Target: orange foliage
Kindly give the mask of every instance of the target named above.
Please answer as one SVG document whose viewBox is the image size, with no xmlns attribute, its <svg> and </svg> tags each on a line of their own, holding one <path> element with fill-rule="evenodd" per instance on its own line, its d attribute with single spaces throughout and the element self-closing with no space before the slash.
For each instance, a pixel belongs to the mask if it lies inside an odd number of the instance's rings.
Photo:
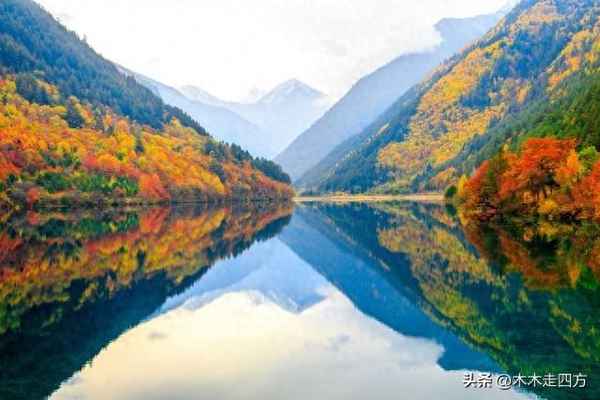
<svg viewBox="0 0 600 400">
<path fill-rule="evenodd" d="M 41 196 L 41 190 L 36 187 L 32 187 L 34 188 L 30 188 L 27 192 L 26 198 L 26 202 L 29 207 L 33 206 L 40 198 Z"/>
<path fill-rule="evenodd" d="M 510 268 L 521 273 L 529 287 L 548 288 L 554 288 L 558 286 L 561 281 L 561 276 L 557 271 L 551 270 L 541 270 L 539 262 L 532 258 L 528 251 L 523 245 L 509 237 L 508 235 L 503 232 L 499 235 L 501 251 L 510 261 Z"/>
<path fill-rule="evenodd" d="M 587 219 L 600 219 L 600 161 L 595 163 L 590 174 L 586 176 L 578 183 L 574 186 L 571 192 L 573 203 L 573 207 L 578 209 L 580 218 Z"/>
<path fill-rule="evenodd" d="M 251 243 L 257 234 L 273 222 L 290 215 L 292 209 L 290 204 L 270 204 L 259 210 L 235 210 L 220 208 L 202 210 L 182 208 L 142 209 L 138 212 L 112 213 L 98 216 L 89 212 L 62 214 L 58 213 L 34 215 L 35 226 L 29 225 L 29 221 L 17 220 L 13 226 L 17 236 L 0 229 L 0 310 L 10 310 L 10 316 L 5 314 L 0 322 L 0 334 L 14 325 L 6 325 L 6 318 L 18 320 L 27 311 L 41 305 L 62 304 L 76 293 L 81 293 L 73 304 L 81 304 L 92 299 L 86 297 L 97 284 L 106 285 L 109 295 L 132 286 L 136 281 L 150 279 L 158 274 L 163 274 L 169 281 L 178 284 L 210 265 L 219 258 L 226 257 Z M 40 227 L 59 219 L 67 229 L 65 236 L 51 237 L 39 234 Z M 104 227 L 98 232 L 91 233 L 78 228 L 81 220 L 91 220 Z M 73 257 L 65 247 L 65 243 L 78 246 L 77 256 Z M 84 285 L 88 290 L 82 292 L 71 290 L 73 284 Z"/>
<path fill-rule="evenodd" d="M 472 177 L 468 181 L 465 186 L 464 190 L 464 194 L 467 200 L 471 202 L 470 205 L 475 206 L 480 200 L 484 181 L 487 176 L 489 172 L 489 161 L 485 160 L 482 164 L 474 173 Z"/>
<path fill-rule="evenodd" d="M 63 106 L 49 106 L 30 103 L 17 94 L 15 81 L 9 76 L 0 82 L 0 94 L 6 101 L 0 105 L 0 183 L 4 185 L 12 175 L 11 190 L 5 194 L 28 192 L 32 186 L 37 188 L 27 198 L 29 203 L 60 201 L 66 197 L 75 203 L 85 197 L 81 193 L 94 193 L 97 198 L 141 203 L 171 200 L 200 201 L 218 201 L 226 198 L 249 199 L 267 198 L 271 199 L 290 198 L 294 193 L 288 185 L 273 180 L 246 163 L 239 162 L 228 147 L 223 146 L 218 160 L 206 150 L 208 146 L 219 147 L 214 140 L 180 124 L 176 119 L 161 132 L 146 126 L 140 127 L 108 110 L 102 110 L 102 115 L 97 115 L 100 110 L 95 110 L 73 98 L 69 99 L 86 121 L 81 129 L 70 128 L 65 119 L 67 109 Z M 225 174 L 215 174 L 214 164 L 220 164 Z M 118 181 L 117 178 L 127 178 L 128 182 Z M 44 173 L 55 174 L 44 178 Z M 26 197 L 19 195 L 17 201 Z M 50 191 L 47 185 L 54 185 Z"/>
<path fill-rule="evenodd" d="M 464 186 L 460 194 L 461 200 L 467 213 L 485 217 L 491 217 L 490 209 L 500 209 L 505 212 L 516 211 L 550 217 L 575 217 L 581 219 L 600 219 L 600 162 L 596 162 L 587 174 L 576 150 L 576 140 L 564 140 L 553 138 L 533 138 L 526 141 L 520 154 L 505 152 L 490 160 L 483 163 Z"/>
<path fill-rule="evenodd" d="M 570 169 L 565 165 L 569 156 L 575 149 L 575 140 L 562 140 L 551 138 L 533 138 L 525 142 L 521 156 L 510 163 L 507 170 L 501 178 L 499 195 L 500 199 L 506 199 L 515 193 L 526 189 L 536 196 L 543 192 L 546 198 L 546 191 L 558 186 L 555 177 L 560 168 L 560 179 L 567 179 L 564 175 Z"/>
<path fill-rule="evenodd" d="M 19 168 L 16 166 L 10 161 L 7 158 L 4 154 L 0 153 L 0 180 L 5 180 L 11 175 L 18 175 L 19 173 Z"/>
<path fill-rule="evenodd" d="M 141 194 L 146 198 L 157 200 L 164 200 L 169 198 L 169 195 L 166 190 L 163 186 L 161 180 L 157 174 L 143 174 L 140 178 L 139 182 Z"/>
</svg>

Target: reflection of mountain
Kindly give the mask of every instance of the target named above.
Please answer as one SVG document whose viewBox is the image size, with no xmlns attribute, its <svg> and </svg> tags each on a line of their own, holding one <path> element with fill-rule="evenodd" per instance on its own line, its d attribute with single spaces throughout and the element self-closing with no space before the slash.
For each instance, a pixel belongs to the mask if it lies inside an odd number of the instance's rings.
<svg viewBox="0 0 600 400">
<path fill-rule="evenodd" d="M 137 324 L 163 303 L 166 297 L 175 295 L 188 287 L 218 259 L 237 254 L 251 246 L 253 242 L 269 238 L 278 232 L 289 220 L 290 206 L 271 206 L 260 210 L 230 209 L 162 209 L 99 214 L 30 214 L 2 226 L 0 233 L 0 330 L 0 399 L 43 399 L 124 331 Z"/>
<path fill-rule="evenodd" d="M 391 255 L 394 271 L 389 268 L 385 262 L 338 229 L 329 218 L 327 213 L 316 208 L 298 207 L 289 225 L 279 237 L 293 250 L 349 298 L 360 311 L 376 319 L 401 334 L 417 337 L 432 339 L 441 344 L 446 350 L 439 362 L 442 367 L 449 370 L 467 369 L 492 371 L 497 369 L 488 357 L 469 348 L 454 335 L 436 324 L 415 305 L 414 294 L 393 275 L 396 270 L 409 271 L 409 261 L 402 255 Z"/>
<path fill-rule="evenodd" d="M 577 245 L 577 240 L 558 246 L 541 242 L 530 242 L 528 246 L 496 246 L 498 239 L 480 234 L 478 248 L 494 248 L 497 254 L 491 263 L 480 257 L 475 248 L 465 237 L 459 225 L 439 206 L 384 204 L 373 206 L 312 206 L 299 214 L 316 215 L 327 223 L 327 229 L 343 239 L 358 253 L 362 252 L 375 260 L 373 264 L 397 291 L 401 292 L 442 327 L 456 335 L 479 351 L 487 354 L 505 371 L 511 374 L 581 373 L 588 374 L 588 389 L 558 390 L 538 387 L 534 391 L 548 399 L 599 399 L 600 367 L 600 335 L 597 328 L 600 324 L 600 286 L 593 276 L 582 276 L 570 286 L 559 285 L 531 286 L 523 275 L 535 269 L 540 276 L 546 271 L 552 276 L 555 265 L 535 265 L 537 258 L 525 256 L 545 253 L 543 260 L 555 260 L 569 256 L 569 248 Z M 348 279 L 344 291 L 350 293 L 361 284 Z M 353 264 L 345 262 L 345 268 L 354 268 Z M 289 229 L 298 226 L 294 219 Z M 512 251 L 501 256 L 502 251 Z"/>
<path fill-rule="evenodd" d="M 183 305 L 187 308 L 196 309 L 201 307 L 226 293 L 235 292 L 252 292 L 262 300 L 267 300 L 278 305 L 289 312 L 300 313 L 323 300 L 323 296 L 318 293 L 318 289 L 326 284 L 325 280 L 317 274 L 301 259 L 278 240 L 272 240 L 265 243 L 261 243 L 246 251 L 243 258 L 236 258 L 219 262 L 190 288 L 180 295 L 168 299 L 158 312 L 163 313 Z"/>
</svg>

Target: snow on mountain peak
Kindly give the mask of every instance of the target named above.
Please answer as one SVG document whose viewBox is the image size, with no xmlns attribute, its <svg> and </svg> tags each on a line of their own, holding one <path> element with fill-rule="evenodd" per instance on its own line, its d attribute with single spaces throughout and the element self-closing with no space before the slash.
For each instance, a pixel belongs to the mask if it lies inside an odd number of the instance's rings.
<svg viewBox="0 0 600 400">
<path fill-rule="evenodd" d="M 270 104 L 293 100 L 317 99 L 325 96 L 324 94 L 302 82 L 296 79 L 291 79 L 280 84 L 260 99 L 258 103 L 266 104 Z"/>
<path fill-rule="evenodd" d="M 221 106 L 223 103 L 223 101 L 202 89 L 198 87 L 191 85 L 187 85 L 179 88 L 178 90 L 185 96 L 191 100 L 199 102 L 210 105 Z"/>
<path fill-rule="evenodd" d="M 248 93 L 241 101 L 241 103 L 246 104 L 252 104 L 256 103 L 263 97 L 268 93 L 260 88 L 254 87 Z"/>
</svg>

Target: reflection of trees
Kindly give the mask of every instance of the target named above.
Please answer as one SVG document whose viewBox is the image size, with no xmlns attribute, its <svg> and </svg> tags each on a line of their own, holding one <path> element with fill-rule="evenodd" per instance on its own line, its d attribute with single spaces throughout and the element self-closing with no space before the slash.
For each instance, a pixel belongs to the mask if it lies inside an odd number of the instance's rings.
<svg viewBox="0 0 600 400">
<path fill-rule="evenodd" d="M 600 362 L 600 313 L 598 307 L 600 303 L 600 285 L 598 281 L 596 250 L 600 244 L 600 231 L 597 226 L 587 225 L 574 227 L 558 226 L 550 227 L 546 224 L 532 227 L 520 227 L 482 226 L 475 224 L 468 224 L 465 229 L 469 237 L 473 239 L 476 246 L 489 262 L 496 263 L 509 275 L 518 275 L 522 281 L 525 288 L 523 292 L 527 299 L 534 298 L 542 298 L 547 313 L 546 317 L 557 335 L 563 338 L 578 355 L 593 362 Z"/>
<path fill-rule="evenodd" d="M 70 213 L 29 214 L 17 217 L 0 226 L 0 365 L 0 397 L 8 399 L 27 399 L 44 398 L 81 367 L 109 342 L 154 311 L 169 296 L 181 291 L 200 276 L 218 259 L 239 254 L 255 241 L 270 238 L 289 222 L 291 205 L 271 205 L 260 209 L 228 208 L 213 209 L 169 208 L 118 211 L 94 214 L 88 212 Z"/>
<path fill-rule="evenodd" d="M 597 285 L 600 278 L 600 270 L 598 260 L 600 253 L 600 226 L 595 224 L 572 225 L 546 222 L 535 225 L 482 225 L 466 220 L 464 229 L 469 239 L 485 258 L 500 265 L 508 272 L 517 272 L 522 275 L 528 287 L 552 290 L 557 288 Z"/>
<path fill-rule="evenodd" d="M 594 227 L 587 227 L 567 232 L 565 227 L 539 226 L 536 231 L 467 226 L 464 230 L 438 206 L 387 204 L 370 207 L 320 207 L 338 229 L 392 270 L 399 281 L 413 292 L 419 306 L 435 320 L 455 333 L 472 346 L 488 354 L 510 373 L 584 372 L 591 376 L 590 390 L 573 392 L 562 390 L 547 391 L 539 389 L 543 396 L 551 398 L 599 398 L 600 370 L 600 287 L 595 276 L 594 255 L 598 246 Z M 394 254 L 408 256 L 410 278 L 404 277 L 408 266 L 395 262 Z"/>
<path fill-rule="evenodd" d="M 434 207 L 432 214 L 438 217 L 427 222 L 421 209 L 418 213 L 410 212 L 406 214 L 395 213 L 390 226 L 378 231 L 378 239 L 380 244 L 390 251 L 409 254 L 411 272 L 419 283 L 420 293 L 426 301 L 424 305 L 431 315 L 446 323 L 450 322 L 468 333 L 473 342 L 483 346 L 499 349 L 503 345 L 494 328 L 481 314 L 477 303 L 464 293 L 454 288 L 459 285 L 480 286 L 491 284 L 503 285 L 501 279 L 493 273 L 488 264 L 469 251 L 466 243 L 461 241 L 445 224 L 445 219 L 439 218 L 439 209 Z"/>
</svg>

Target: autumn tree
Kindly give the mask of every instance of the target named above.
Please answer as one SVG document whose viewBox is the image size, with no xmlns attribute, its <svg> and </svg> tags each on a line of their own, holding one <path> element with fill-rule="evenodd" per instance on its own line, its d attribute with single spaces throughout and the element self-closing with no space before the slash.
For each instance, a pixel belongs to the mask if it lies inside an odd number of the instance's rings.
<svg viewBox="0 0 600 400">
<path fill-rule="evenodd" d="M 553 138 L 533 138 L 525 141 L 520 157 L 510 160 L 508 168 L 501 178 L 500 197 L 505 198 L 524 191 L 530 192 L 537 201 L 541 195 L 545 198 L 561 185 L 556 181 L 556 173 L 575 149 L 576 144 L 574 140 L 561 140 Z"/>
</svg>

